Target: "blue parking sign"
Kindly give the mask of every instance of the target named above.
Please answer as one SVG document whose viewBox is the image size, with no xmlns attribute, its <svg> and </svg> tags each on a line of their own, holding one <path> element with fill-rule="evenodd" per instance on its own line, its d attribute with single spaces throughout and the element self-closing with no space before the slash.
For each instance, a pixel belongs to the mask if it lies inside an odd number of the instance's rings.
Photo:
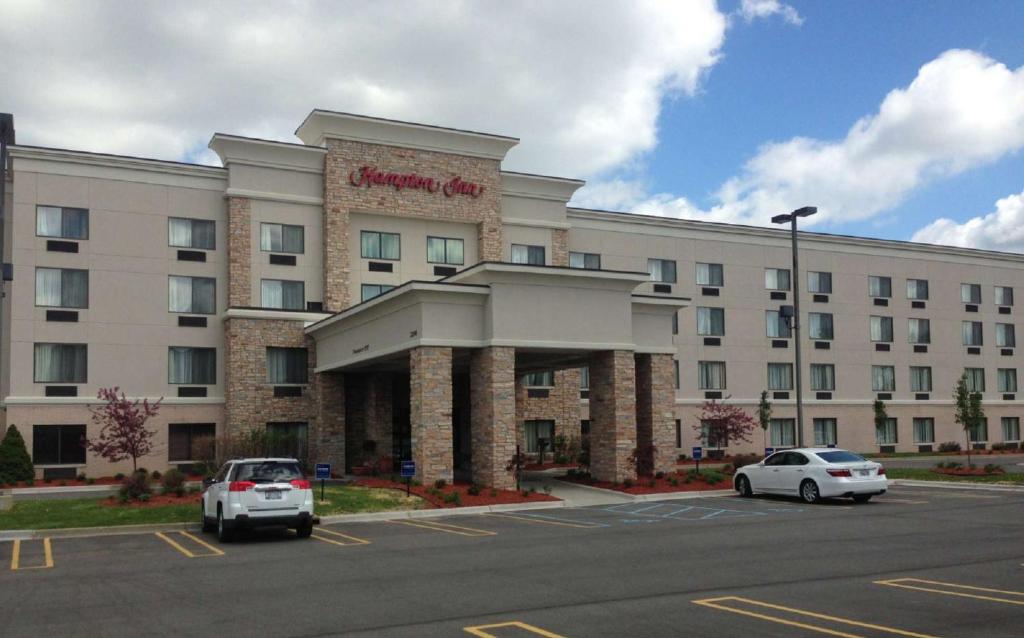
<svg viewBox="0 0 1024 638">
<path fill-rule="evenodd" d="M 416 470 L 415 461 L 410 460 L 406 460 L 401 462 L 401 477 L 407 478 L 415 476 Z"/>
<path fill-rule="evenodd" d="M 702 447 L 697 446 L 692 448 L 692 458 L 698 461 L 702 459 Z"/>
<path fill-rule="evenodd" d="M 331 478 L 331 465 L 327 463 L 317 463 L 315 467 L 316 479 L 319 480 L 325 480 Z"/>
<path fill-rule="evenodd" d="M 765 450 L 765 455 L 766 457 L 772 455 L 775 451 L 774 447 L 766 447 Z"/>
</svg>

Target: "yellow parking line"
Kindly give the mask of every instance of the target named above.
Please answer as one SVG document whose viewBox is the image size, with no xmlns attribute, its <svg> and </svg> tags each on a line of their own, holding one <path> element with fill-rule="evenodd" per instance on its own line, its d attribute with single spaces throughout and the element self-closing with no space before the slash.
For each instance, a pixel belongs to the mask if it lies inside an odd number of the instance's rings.
<svg viewBox="0 0 1024 638">
<path fill-rule="evenodd" d="M 536 523 L 575 528 L 591 529 L 605 526 L 593 523 L 586 523 L 564 522 L 559 520 L 555 520 L 526 516 L 519 516 L 510 514 L 494 513 L 488 513 L 484 515 L 500 518 L 507 518 Z"/>
<path fill-rule="evenodd" d="M 211 553 L 195 553 L 185 547 L 161 532 L 156 532 L 155 535 L 162 540 L 184 555 L 189 558 L 221 556 L 225 553 L 218 548 L 207 543 L 184 531 L 179 531 L 178 534 L 194 541 L 198 544 L 211 550 Z"/>
<path fill-rule="evenodd" d="M 464 627 L 464 631 L 473 635 L 483 638 L 499 638 L 493 634 L 486 631 L 488 629 L 494 629 L 508 627 L 514 627 L 536 635 L 543 636 L 547 638 L 565 638 L 565 637 L 545 630 L 529 624 L 517 621 L 512 621 L 508 622 L 484 625 Z"/>
<path fill-rule="evenodd" d="M 323 528 L 318 528 L 313 532 L 312 537 L 325 542 L 341 546 L 366 545 L 371 543 L 371 541 L 364 539 L 344 534 Z M 321 536 L 319 534 L 327 534 L 342 538 L 350 542 L 342 542 Z"/>
<path fill-rule="evenodd" d="M 496 532 L 432 521 L 420 521 L 394 520 L 388 522 L 424 528 L 435 531 L 444 532 L 466 536 L 476 537 L 481 536 L 493 536 L 498 534 Z"/>
<path fill-rule="evenodd" d="M 13 571 L 18 571 L 53 568 L 54 564 L 50 538 L 42 538 L 44 553 L 44 564 L 35 566 L 25 567 L 20 565 L 20 558 L 21 540 L 13 540 L 11 564 L 9 568 Z"/>
<path fill-rule="evenodd" d="M 953 583 L 912 578 L 875 581 L 875 584 L 953 596 L 984 600 L 1024 606 L 1024 592 L 994 589 Z M 992 593 L 1020 597 L 1020 599 L 1005 598 L 968 593 L 960 591 L 949 591 L 932 587 L 925 587 L 909 583 L 916 583 L 973 591 Z"/>
<path fill-rule="evenodd" d="M 912 638 L 937 638 L 929 635 L 833 616 L 818 613 L 764 602 L 746 598 L 733 596 L 715 598 L 691 601 L 696 604 L 790 626 L 797 627 L 820 633 L 847 638 L 863 638 L 858 634 L 854 634 L 769 615 L 731 607 L 719 603 L 726 601 L 733 601 L 790 613 L 834 622 Z"/>
</svg>

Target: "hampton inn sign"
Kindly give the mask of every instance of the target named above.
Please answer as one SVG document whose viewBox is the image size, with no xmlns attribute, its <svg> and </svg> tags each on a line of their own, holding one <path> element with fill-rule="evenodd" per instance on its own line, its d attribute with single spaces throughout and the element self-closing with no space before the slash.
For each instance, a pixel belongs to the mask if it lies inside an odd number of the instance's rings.
<svg viewBox="0 0 1024 638">
<path fill-rule="evenodd" d="M 431 193 L 441 190 L 445 196 L 450 197 L 457 195 L 468 195 L 474 198 L 478 197 L 484 192 L 484 187 L 476 183 L 464 181 L 458 176 L 444 182 L 436 178 L 422 176 L 415 173 L 404 173 L 386 172 L 370 166 L 364 166 L 356 170 L 352 171 L 349 176 L 350 183 L 355 187 L 391 186 L 400 191 L 404 189 L 425 190 Z"/>
</svg>

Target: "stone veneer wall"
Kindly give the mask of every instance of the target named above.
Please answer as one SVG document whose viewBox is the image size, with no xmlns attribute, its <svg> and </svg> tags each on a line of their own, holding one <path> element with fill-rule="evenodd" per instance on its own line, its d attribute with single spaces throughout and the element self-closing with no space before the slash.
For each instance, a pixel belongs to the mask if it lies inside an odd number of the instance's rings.
<svg viewBox="0 0 1024 638">
<path fill-rule="evenodd" d="M 346 472 L 345 423 L 345 380 L 341 374 L 329 373 L 316 374 L 311 387 L 311 402 L 314 408 L 314 422 L 310 423 L 310 443 L 315 453 L 315 461 L 332 463 L 332 473 L 340 475 Z"/>
<path fill-rule="evenodd" d="M 229 262 L 228 293 L 228 307 L 253 306 L 251 298 L 252 283 L 251 278 L 251 202 L 249 198 L 229 197 L 228 208 L 228 258 Z"/>
<path fill-rule="evenodd" d="M 365 440 L 374 441 L 376 450 L 372 453 L 364 453 L 364 462 L 375 461 L 383 457 L 390 458 L 392 454 L 393 436 L 392 378 L 388 373 L 370 373 L 366 381 L 366 389 L 364 401 L 365 435 Z"/>
<path fill-rule="evenodd" d="M 568 237 L 569 233 L 568 229 L 552 229 L 552 248 L 551 265 L 567 267 L 569 263 Z"/>
<path fill-rule="evenodd" d="M 494 160 L 328 138 L 325 158 L 323 235 L 324 247 L 324 309 L 333 312 L 340 311 L 353 303 L 349 286 L 351 267 L 350 247 L 358 246 L 350 236 L 350 213 L 357 211 L 362 213 L 471 222 L 478 224 L 479 253 L 481 261 L 501 260 L 501 191 L 500 162 Z M 349 181 L 349 175 L 363 166 L 371 166 L 388 172 L 413 173 L 446 181 L 456 176 L 484 187 L 478 198 L 459 194 L 447 198 L 440 190 L 431 193 L 424 190 L 408 189 L 398 190 L 391 186 L 378 185 L 355 187 Z"/>
<path fill-rule="evenodd" d="M 412 453 L 416 466 L 416 477 L 426 485 L 440 479 L 452 482 L 454 474 L 452 411 L 452 349 L 447 347 L 420 346 L 410 350 L 410 414 Z"/>
<path fill-rule="evenodd" d="M 628 351 L 605 351 L 594 353 L 591 358 L 590 371 L 590 467 L 592 476 L 599 480 L 620 482 L 627 478 L 635 478 L 635 468 L 630 465 L 629 460 L 636 446 L 636 399 L 634 354 Z"/>
<path fill-rule="evenodd" d="M 506 470 L 508 461 L 514 456 L 516 443 L 515 403 L 515 349 L 510 347 L 489 347 L 471 350 L 470 368 L 471 434 L 472 474 L 473 482 L 480 485 L 502 489 L 514 489 L 515 481 L 512 473 Z"/>
<path fill-rule="evenodd" d="M 529 420 L 554 420 L 554 436 L 562 435 L 569 439 L 580 439 L 581 435 L 580 421 L 581 415 L 581 407 L 579 391 L 580 375 L 579 369 L 556 370 L 554 374 L 554 386 L 550 389 L 548 398 L 530 398 L 521 376 L 515 379 L 515 410 L 517 441 L 524 451 L 526 447 L 524 421 Z M 546 453 L 547 460 L 551 459 L 552 448 L 547 448 Z"/>
<path fill-rule="evenodd" d="M 675 392 L 674 385 L 674 362 L 671 354 L 637 354 L 635 358 L 636 380 L 637 448 L 641 450 L 650 445 L 654 446 L 652 465 L 654 471 L 668 472 L 674 469 L 676 454 L 674 424 Z"/>
</svg>

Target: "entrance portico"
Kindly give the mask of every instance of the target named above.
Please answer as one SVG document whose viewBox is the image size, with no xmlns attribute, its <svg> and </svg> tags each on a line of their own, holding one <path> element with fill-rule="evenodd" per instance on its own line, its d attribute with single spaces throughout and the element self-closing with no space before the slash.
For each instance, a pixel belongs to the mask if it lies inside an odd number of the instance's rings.
<svg viewBox="0 0 1024 638">
<path fill-rule="evenodd" d="M 593 270 L 483 262 L 437 282 L 413 281 L 306 328 L 316 342 L 318 375 L 345 377 L 344 405 L 320 407 L 346 414 L 346 456 L 350 466 L 362 461 L 364 449 L 379 455 L 386 449 L 385 432 L 392 433 L 391 455 L 415 459 L 419 481 L 453 480 L 457 470 L 465 470 L 478 485 L 511 488 L 514 477 L 506 469 L 519 441 L 516 420 L 516 379 L 532 371 L 590 367 L 590 466 L 595 479 L 617 481 L 635 476 L 636 466 L 668 470 L 672 460 L 674 390 L 672 316 L 688 300 L 632 294 L 649 277 L 647 273 Z M 393 400 L 386 408 L 382 396 Z"/>
</svg>

